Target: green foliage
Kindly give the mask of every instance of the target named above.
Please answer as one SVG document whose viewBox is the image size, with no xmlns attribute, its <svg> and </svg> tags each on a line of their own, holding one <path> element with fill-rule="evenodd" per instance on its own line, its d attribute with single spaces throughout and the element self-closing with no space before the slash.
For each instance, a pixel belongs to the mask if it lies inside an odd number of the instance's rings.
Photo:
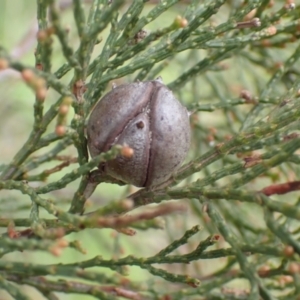
<svg viewBox="0 0 300 300">
<path fill-rule="evenodd" d="M 0 44 L 0 88 L 3 96 L 11 77 L 17 78 L 18 97 L 32 97 L 24 87 L 24 82 L 35 96 L 30 122 L 25 113 L 14 120 L 15 130 L 3 113 L 1 144 L 3 151 L 0 179 L 1 196 L 0 287 L 15 299 L 65 299 L 65 294 L 79 294 L 87 299 L 224 299 L 300 299 L 300 226 L 299 175 L 300 123 L 299 24 L 300 8 L 291 2 L 262 0 L 249 1 L 231 0 L 184 1 L 172 0 L 150 1 L 137 0 L 133 1 L 116 0 L 70 1 L 38 0 L 36 4 L 37 36 L 34 27 L 22 42 L 37 42 L 34 63 L 21 58 L 25 50 L 24 43 L 15 48 L 7 43 Z M 125 149 L 118 146 L 89 160 L 84 130 L 89 114 L 97 101 L 112 85 L 140 80 L 151 80 L 160 75 L 179 100 L 190 109 L 193 139 L 188 161 L 161 186 L 152 189 L 116 188 L 125 184 L 96 169 L 99 163 L 112 159 Z M 19 149 L 15 148 L 23 129 L 29 137 Z M 70 260 L 66 253 L 87 253 Z M 16 108 L 10 110 L 9 118 L 15 118 Z M 28 290 L 24 286 L 34 287 L 38 293 Z M 145 271 L 141 274 L 133 266 Z M 20 108 L 26 107 L 22 99 Z M 66 28 L 69 21 L 71 30 Z M 113 236 L 105 234 L 108 230 Z"/>
</svg>

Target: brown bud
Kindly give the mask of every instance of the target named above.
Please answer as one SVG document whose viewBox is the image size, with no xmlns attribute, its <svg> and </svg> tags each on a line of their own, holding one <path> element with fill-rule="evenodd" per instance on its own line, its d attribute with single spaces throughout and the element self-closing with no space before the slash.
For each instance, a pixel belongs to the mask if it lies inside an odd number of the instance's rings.
<svg viewBox="0 0 300 300">
<path fill-rule="evenodd" d="M 37 39 L 42 42 L 46 40 L 48 36 L 48 35 L 47 31 L 43 30 L 39 30 L 37 34 Z"/>
<path fill-rule="evenodd" d="M 270 35 L 271 36 L 276 34 L 277 32 L 277 30 L 275 26 L 271 26 L 266 29 L 269 36 Z"/>
<path fill-rule="evenodd" d="M 28 83 L 30 83 L 35 79 L 35 75 L 33 71 L 29 69 L 23 69 L 23 72 L 22 70 L 21 75 L 24 81 Z"/>
<path fill-rule="evenodd" d="M 183 28 L 188 26 L 188 21 L 184 18 L 180 16 L 178 16 L 175 18 L 175 22 L 176 26 L 180 27 L 178 28 Z"/>
<path fill-rule="evenodd" d="M 8 68 L 9 66 L 9 64 L 7 60 L 2 58 L 0 60 L 0 70 L 4 70 Z"/>
<path fill-rule="evenodd" d="M 59 109 L 59 114 L 64 115 L 66 115 L 67 114 L 69 110 L 69 106 L 68 105 L 64 105 L 64 104 L 60 106 Z"/>
<path fill-rule="evenodd" d="M 61 125 L 57 125 L 55 129 L 55 133 L 59 136 L 63 136 L 66 132 L 66 131 L 65 127 Z"/>
<path fill-rule="evenodd" d="M 289 245 L 285 247 L 283 251 L 283 252 L 286 257 L 290 257 L 294 255 L 294 248 L 291 246 Z"/>
<path fill-rule="evenodd" d="M 45 88 L 39 88 L 36 92 L 36 96 L 38 100 L 43 101 L 44 101 L 45 97 L 46 99 L 47 89 Z"/>
<path fill-rule="evenodd" d="M 300 273 L 300 264 L 296 262 L 291 262 L 288 267 L 289 272 L 292 274 L 296 274 Z"/>
</svg>

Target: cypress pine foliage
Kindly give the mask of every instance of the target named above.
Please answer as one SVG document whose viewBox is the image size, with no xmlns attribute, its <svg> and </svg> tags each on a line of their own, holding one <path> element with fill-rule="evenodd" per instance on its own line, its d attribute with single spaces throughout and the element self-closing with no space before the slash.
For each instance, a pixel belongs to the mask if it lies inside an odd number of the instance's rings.
<svg viewBox="0 0 300 300">
<path fill-rule="evenodd" d="M 1 299 L 74 299 L 112 299 L 247 299 L 251 300 L 300 299 L 300 197 L 300 135 L 300 76 L 299 71 L 300 41 L 300 7 L 291 1 L 253 0 L 230 0 L 181 1 L 175 0 L 147 1 L 102 0 L 80 1 L 37 0 L 36 7 L 37 35 L 24 37 L 35 41 L 34 63 L 30 64 L 13 54 L 11 48 L 0 42 L 0 87 L 3 94 L 11 75 L 19 77 L 16 87 L 26 84 L 34 104 L 30 112 L 32 123 L 23 146 L 9 149 L 9 159 L 2 160 L 0 179 L 1 194 L 0 287 L 3 291 Z M 86 142 L 86 123 L 93 106 L 115 84 L 154 79 L 161 75 L 165 83 L 191 113 L 192 144 L 187 160 L 165 184 L 152 189 L 135 189 L 97 170 L 99 164 L 127 151 L 119 145 L 93 158 L 89 158 Z M 6 149 L 15 136 L 13 127 L 2 122 L 1 148 Z M 25 122 L 15 118 L 14 111 L 10 116 L 19 128 Z M 2 103 L 16 101 L 12 99 L 2 99 Z"/>
</svg>

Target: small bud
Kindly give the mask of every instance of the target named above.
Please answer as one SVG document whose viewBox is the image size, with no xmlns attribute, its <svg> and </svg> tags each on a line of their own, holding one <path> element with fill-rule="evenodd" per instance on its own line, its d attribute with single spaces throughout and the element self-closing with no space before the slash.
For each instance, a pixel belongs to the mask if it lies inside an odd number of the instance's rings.
<svg viewBox="0 0 300 300">
<path fill-rule="evenodd" d="M 35 78 L 35 75 L 33 71 L 29 69 L 24 69 L 21 73 L 21 75 L 24 81 L 28 83 L 32 82 Z"/>
<path fill-rule="evenodd" d="M 281 286 L 285 286 L 285 285 L 293 282 L 293 277 L 285 275 L 281 276 L 280 276 L 278 280 L 278 282 L 280 285 Z"/>
<path fill-rule="evenodd" d="M 47 89 L 45 88 L 39 88 L 36 92 L 36 96 L 38 100 L 43 101 L 44 101 L 45 97 L 46 99 Z"/>
<path fill-rule="evenodd" d="M 62 251 L 62 249 L 57 246 L 54 246 L 49 249 L 49 250 L 53 255 L 57 257 L 61 255 Z"/>
<path fill-rule="evenodd" d="M 288 245 L 288 246 L 285 247 L 283 251 L 283 252 L 286 257 L 290 257 L 294 255 L 294 249 L 293 247 Z"/>
<path fill-rule="evenodd" d="M 39 77 L 37 78 L 32 82 L 34 86 L 37 90 L 43 88 L 47 87 L 46 86 L 46 82 L 43 78 Z"/>
<path fill-rule="evenodd" d="M 66 132 L 66 131 L 65 127 L 61 125 L 57 125 L 55 129 L 55 133 L 59 136 L 63 136 Z"/>
<path fill-rule="evenodd" d="M 134 152 L 134 150 L 128 146 L 126 145 L 122 147 L 121 151 L 121 155 L 127 158 L 131 158 L 133 156 Z"/>
<path fill-rule="evenodd" d="M 299 264 L 296 262 L 291 262 L 289 265 L 288 269 L 291 274 L 296 274 L 300 273 L 300 264 Z"/>
<path fill-rule="evenodd" d="M 287 0 L 285 6 L 286 9 L 289 10 L 294 10 L 296 6 L 294 2 L 294 0 Z"/>
<path fill-rule="evenodd" d="M 56 228 L 54 232 L 56 234 L 54 234 L 56 238 L 60 238 L 64 236 L 66 233 L 64 228 L 60 227 L 58 228 Z"/>
<path fill-rule="evenodd" d="M 258 272 L 259 276 L 264 277 L 268 276 L 270 269 L 270 267 L 266 265 L 261 266 L 258 270 Z"/>
<path fill-rule="evenodd" d="M 0 60 L 0 70 L 4 70 L 8 68 L 9 66 L 9 64 L 7 60 L 2 58 Z"/>
<path fill-rule="evenodd" d="M 277 30 L 275 26 L 270 26 L 270 27 L 266 29 L 268 34 L 271 36 L 276 34 L 277 32 Z"/>
<path fill-rule="evenodd" d="M 252 96 L 250 92 L 250 91 L 244 89 L 242 90 L 241 90 L 240 94 L 240 98 L 244 99 L 248 102 L 250 102 L 252 100 Z"/>
<path fill-rule="evenodd" d="M 174 22 L 177 27 L 182 28 L 187 27 L 188 25 L 188 21 L 184 18 L 180 16 L 178 16 L 176 17 Z"/>
<path fill-rule="evenodd" d="M 64 104 L 60 106 L 59 109 L 59 114 L 64 115 L 66 115 L 67 114 L 69 110 L 69 106 L 68 105 L 64 105 Z"/>
<path fill-rule="evenodd" d="M 48 36 L 48 34 L 46 30 L 39 30 L 37 34 L 37 37 L 38 41 L 42 42 L 46 40 Z"/>
<path fill-rule="evenodd" d="M 69 242 L 65 239 L 59 239 L 57 242 L 57 246 L 62 247 L 60 248 L 64 248 L 68 246 L 69 244 Z"/>
</svg>

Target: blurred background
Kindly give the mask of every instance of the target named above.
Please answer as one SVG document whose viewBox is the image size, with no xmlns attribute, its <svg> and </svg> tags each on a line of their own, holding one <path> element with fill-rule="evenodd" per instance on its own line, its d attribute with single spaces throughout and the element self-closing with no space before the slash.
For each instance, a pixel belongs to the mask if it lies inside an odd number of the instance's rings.
<svg viewBox="0 0 300 300">
<path fill-rule="evenodd" d="M 182 236 L 186 230 L 199 223 L 204 228 L 197 236 L 192 238 L 189 244 L 179 248 L 175 253 L 186 253 L 194 248 L 200 240 L 204 239 L 210 234 L 217 233 L 215 227 L 203 216 L 202 208 L 196 199 L 181 202 L 189 204 L 187 213 L 160 218 L 161 229 L 138 230 L 135 236 L 127 236 L 110 229 L 87 229 L 81 232 L 69 234 L 68 240 L 79 240 L 87 254 L 81 254 L 71 249 L 66 250 L 58 257 L 39 251 L 31 252 L 27 251 L 10 253 L 1 259 L 9 260 L 40 263 L 75 262 L 99 255 L 106 259 L 122 257 L 131 254 L 138 257 L 152 256 L 172 241 Z M 291 44 L 285 49 L 265 49 L 264 57 L 268 57 L 263 67 L 258 66 L 263 55 L 255 54 L 253 60 L 257 59 L 258 64 L 254 67 L 243 55 L 237 55 L 220 63 L 193 79 L 175 93 L 181 102 L 189 108 L 195 103 L 209 104 L 223 100 L 238 98 L 242 90 L 250 90 L 253 95 L 257 94 L 270 78 L 270 72 L 294 51 L 295 46 Z M 0 72 L 0 138 L 1 148 L 0 163 L 5 164 L 10 161 L 27 139 L 33 124 L 33 106 L 35 99 L 33 91 L 25 85 L 18 72 L 9 69 Z M 33 67 L 35 63 L 34 51 L 37 45 L 36 38 L 37 26 L 35 1 L 2 0 L 0 6 L 0 44 L 6 48 L 10 55 L 24 64 Z M 203 154 L 217 143 L 227 139 L 239 130 L 243 119 L 251 107 L 243 106 L 233 111 L 229 110 L 195 113 L 191 118 L 193 138 L 189 159 Z M 160 74 L 166 84 L 171 83 L 185 71 L 210 53 L 210 49 L 200 50 L 196 49 L 179 53 L 175 59 L 165 61 L 166 66 Z M 30 198 L 15 191 L 1 191 L 1 218 L 28 218 L 30 209 Z M 92 211 L 114 200 L 124 199 L 137 188 L 129 186 L 121 187 L 110 184 L 101 184 L 93 196 L 89 199 L 86 211 Z M 246 204 L 239 206 L 221 200 L 218 205 L 226 215 L 233 220 L 237 213 L 260 230 L 265 229 L 261 210 L 254 205 Z M 198 261 L 188 265 L 166 266 L 168 270 L 182 274 L 187 274 L 201 279 L 224 266 L 229 258 Z M 78 45 L 78 38 L 73 16 L 71 1 L 59 1 L 65 27 L 69 32 L 70 43 L 75 50 Z M 171 24 L 176 16 L 182 14 L 188 1 L 180 1 L 159 18 L 147 26 L 145 30 L 152 31 Z M 165 282 L 136 267 L 129 267 L 121 271 L 128 274 L 128 278 L 136 281 L 147 287 L 150 282 L 163 290 Z M 61 190 L 52 192 L 49 196 L 56 204 L 67 210 L 71 199 L 78 186 L 79 179 Z M 230 1 L 210 20 L 211 24 L 219 24 L 227 20 L 233 6 L 239 5 L 241 1 Z M 58 40 L 54 38 L 52 67 L 53 73 L 65 62 Z M 225 157 L 222 161 L 186 180 L 191 181 L 204 177 L 230 160 L 235 161 L 235 157 Z M 249 183 L 247 187 L 258 190 L 272 182 L 270 177 Z M 48 177 L 47 182 L 55 181 L 74 168 L 73 164 Z M 59 94 L 49 89 L 45 103 L 46 109 L 57 100 Z M 55 161 L 40 165 L 31 175 L 37 174 L 55 166 Z M 59 299 L 93 299 L 93 297 L 61 294 Z M 34 299 L 44 299 L 38 292 L 28 287 L 23 286 Z M 60 154 L 76 157 L 76 149 L 71 146 Z M 242 278 L 235 282 L 231 282 L 229 286 L 248 287 Z M 142 14 L 144 15 L 156 5 L 156 1 L 149 1 Z M 134 81 L 136 74 L 119 79 L 117 83 Z M 277 1 L 270 10 L 276 11 L 285 1 Z M 94 52 L 94 58 L 101 52 L 103 43 L 99 43 Z M 62 78 L 62 82 L 68 84 L 72 76 L 71 72 Z M 1 292 L 0 299 L 5 300 L 12 299 L 7 293 Z M 225 184 L 236 176 L 229 176 L 218 183 Z M 100 39 L 105 40 L 109 31 L 105 30 L 101 35 Z M 40 149 L 35 155 L 44 154 L 48 149 Z M 287 169 L 283 168 L 286 177 L 293 176 Z M 223 247 L 227 244 L 221 240 L 216 247 Z M 41 209 L 41 217 L 51 217 Z M 48 132 L 54 132 L 55 124 L 48 128 Z M 285 88 L 280 83 L 277 88 L 280 92 Z M 68 117 L 70 122 L 74 114 L 71 110 Z M 179 285 L 171 287 L 176 290 L 183 288 Z M 103 268 L 98 272 L 113 272 Z M 233 231 L 243 234 L 233 226 Z M 244 55 L 251 50 L 246 47 Z M 36 181 L 35 186 L 44 184 Z M 89 0 L 85 9 L 89 10 Z M 126 3 L 122 9 L 126 11 Z M 7 230 L 2 228 L 3 234 Z"/>
</svg>

